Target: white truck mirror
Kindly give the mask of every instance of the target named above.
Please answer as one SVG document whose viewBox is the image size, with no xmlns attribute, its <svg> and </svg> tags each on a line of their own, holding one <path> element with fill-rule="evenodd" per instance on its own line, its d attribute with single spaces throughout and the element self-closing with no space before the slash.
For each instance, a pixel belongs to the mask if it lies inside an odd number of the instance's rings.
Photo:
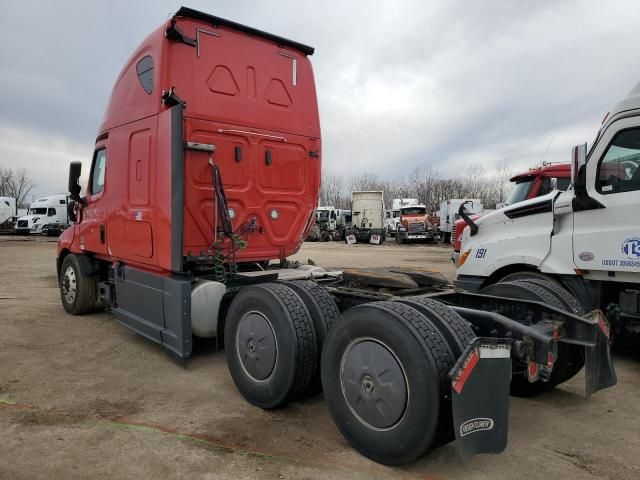
<svg viewBox="0 0 640 480">
<path fill-rule="evenodd" d="M 575 185 L 577 176 L 579 171 L 582 166 L 586 164 L 587 143 L 575 146 L 572 150 L 571 169 L 571 180 L 573 185 Z"/>
<path fill-rule="evenodd" d="M 548 180 L 550 180 L 550 187 L 551 191 L 557 190 L 558 188 L 557 183 L 558 185 L 558 180 L 556 177 L 552 177 Z"/>
</svg>

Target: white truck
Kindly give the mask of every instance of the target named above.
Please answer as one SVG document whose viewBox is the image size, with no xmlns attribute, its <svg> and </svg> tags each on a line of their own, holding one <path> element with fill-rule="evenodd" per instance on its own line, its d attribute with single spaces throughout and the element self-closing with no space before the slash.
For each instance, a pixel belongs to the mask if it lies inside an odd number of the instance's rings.
<svg viewBox="0 0 640 480">
<path fill-rule="evenodd" d="M 395 236 L 395 233 L 400 220 L 401 215 L 400 210 L 386 210 L 385 213 L 384 229 L 387 236 Z"/>
<path fill-rule="evenodd" d="M 321 206 L 316 209 L 316 218 L 317 224 L 321 226 L 321 230 L 325 230 L 331 232 L 336 229 L 337 218 L 340 211 L 332 206 Z"/>
<path fill-rule="evenodd" d="M 384 225 L 385 208 L 384 207 L 384 193 L 381 191 L 353 191 L 351 198 L 352 228 L 348 230 L 345 239 L 347 243 L 366 242 L 377 244 L 383 243 L 385 238 Z"/>
<path fill-rule="evenodd" d="M 606 117 L 588 153 L 586 144 L 573 148 L 571 163 L 571 187 L 565 192 L 559 190 L 500 209 L 473 221 L 462 211 L 462 215 L 468 225 L 464 228 L 456 282 L 457 288 L 505 297 L 531 298 L 532 292 L 522 288 L 522 281 L 536 282 L 542 288 L 571 293 L 579 301 L 573 307 L 581 311 L 603 310 L 616 335 L 640 335 L 640 223 L 637 218 L 640 201 L 640 83 Z"/>
<path fill-rule="evenodd" d="M 67 210 L 67 196 L 63 194 L 40 198 L 31 204 L 26 215 L 18 218 L 15 227 L 15 233 L 24 235 L 35 234 L 58 235 L 69 225 L 69 220 Z"/>
<path fill-rule="evenodd" d="M 12 197 L 4 196 L 0 196 L 0 233 L 12 233 L 16 218 L 17 210 L 16 199 Z"/>
<path fill-rule="evenodd" d="M 458 211 L 461 205 L 466 203 L 465 207 L 467 212 L 471 214 L 482 213 L 484 212 L 484 207 L 482 201 L 479 199 L 450 199 L 440 203 L 440 230 L 444 243 L 450 243 L 455 222 L 460 218 Z"/>
</svg>

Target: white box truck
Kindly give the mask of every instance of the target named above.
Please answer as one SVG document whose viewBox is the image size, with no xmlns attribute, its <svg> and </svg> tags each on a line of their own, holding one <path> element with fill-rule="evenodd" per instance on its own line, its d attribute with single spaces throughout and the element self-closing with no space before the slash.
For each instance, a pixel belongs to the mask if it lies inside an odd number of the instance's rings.
<svg viewBox="0 0 640 480">
<path fill-rule="evenodd" d="M 450 199 L 440 204 L 440 230 L 444 243 L 450 243 L 452 230 L 456 220 L 460 218 L 458 211 L 460 207 L 463 203 L 466 203 L 466 211 L 471 214 L 481 213 L 485 210 L 482 201 L 479 199 Z"/>
</svg>

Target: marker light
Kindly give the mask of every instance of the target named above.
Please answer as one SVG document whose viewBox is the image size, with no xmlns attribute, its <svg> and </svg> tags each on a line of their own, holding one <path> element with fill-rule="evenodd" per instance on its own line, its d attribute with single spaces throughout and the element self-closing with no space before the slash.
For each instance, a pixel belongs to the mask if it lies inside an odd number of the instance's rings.
<svg viewBox="0 0 640 480">
<path fill-rule="evenodd" d="M 458 267 L 460 267 L 464 264 L 468 257 L 471 251 L 472 250 L 466 250 L 459 258 L 458 263 Z"/>
</svg>

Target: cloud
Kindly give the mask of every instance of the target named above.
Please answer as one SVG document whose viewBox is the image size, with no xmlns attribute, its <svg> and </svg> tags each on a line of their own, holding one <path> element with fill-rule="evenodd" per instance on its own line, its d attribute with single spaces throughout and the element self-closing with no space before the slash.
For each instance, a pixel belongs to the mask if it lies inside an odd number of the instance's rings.
<svg viewBox="0 0 640 480">
<path fill-rule="evenodd" d="M 593 138 L 603 114 L 638 81 L 639 53 L 635 47 L 635 23 L 639 6 L 630 0 L 608 2 L 605 9 L 598 1 L 480 2 L 457 1 L 445 2 L 324 2 L 284 0 L 264 2 L 247 1 L 225 2 L 195 1 L 189 6 L 315 46 L 314 65 L 323 133 L 323 159 L 325 170 L 346 175 L 367 171 L 391 178 L 403 175 L 417 166 L 432 166 L 451 176 L 472 162 L 489 166 L 505 157 L 520 169 L 536 164 L 553 138 L 545 160 L 566 161 L 570 146 Z M 64 188 L 67 161 L 80 157 L 88 159 L 112 85 L 124 62 L 142 39 L 178 8 L 171 1 L 53 2 L 47 3 L 24 0 L 4 4 L 0 26 L 7 41 L 0 43 L 0 91 L 4 92 L 0 114 L 0 165 L 22 165 L 39 176 L 44 171 L 50 173 L 40 183 L 39 194 L 51 193 L 44 188 Z M 61 164 L 52 170 L 40 160 L 47 149 L 42 139 L 55 142 L 57 151 L 49 156 Z M 22 149 L 13 143 L 18 131 Z"/>
<path fill-rule="evenodd" d="M 52 135 L 44 135 L 36 131 L 28 129 L 0 127 L 0 167 L 25 168 L 28 172 L 37 186 L 28 197 L 26 201 L 31 202 L 33 198 L 48 194 L 67 193 L 68 167 L 71 161 L 83 161 L 83 178 L 86 182 L 92 150 L 92 145 L 74 143 L 63 137 Z"/>
</svg>

